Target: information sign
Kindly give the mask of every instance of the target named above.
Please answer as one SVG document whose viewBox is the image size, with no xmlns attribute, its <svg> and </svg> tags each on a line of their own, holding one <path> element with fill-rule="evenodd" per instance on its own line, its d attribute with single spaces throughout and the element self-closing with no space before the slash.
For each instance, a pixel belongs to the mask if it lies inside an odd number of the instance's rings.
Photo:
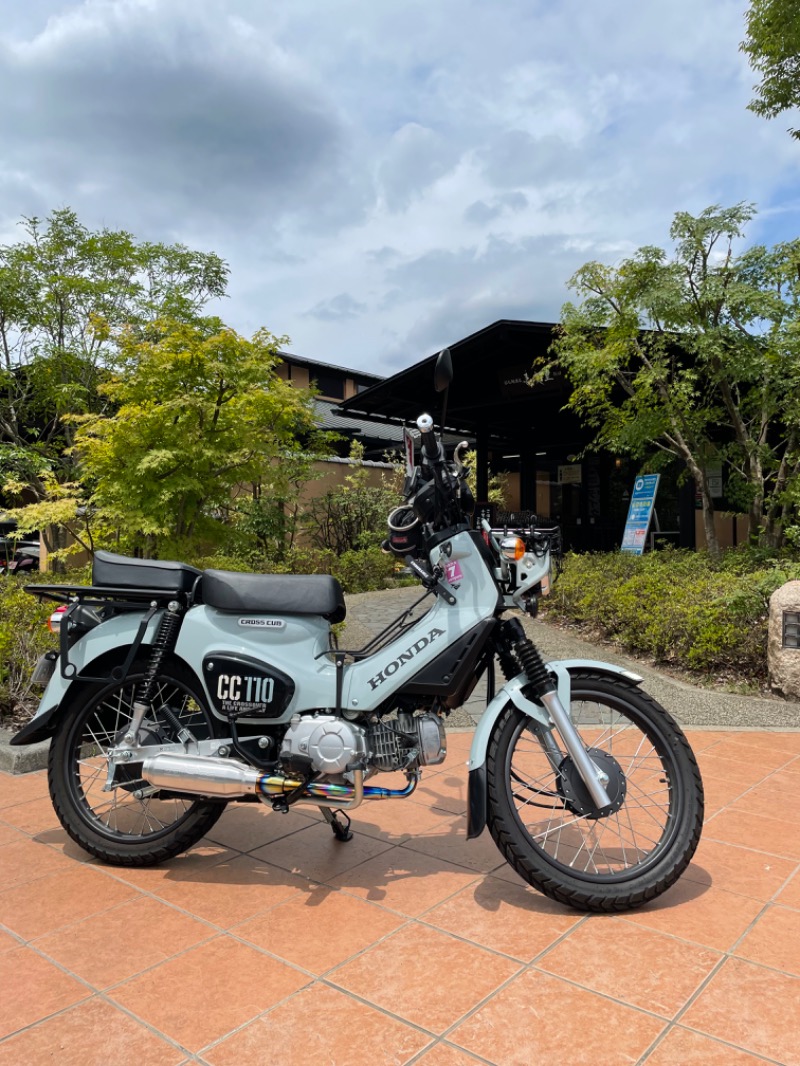
<svg viewBox="0 0 800 1066">
<path fill-rule="evenodd" d="M 622 541 L 621 550 L 639 555 L 643 554 L 654 505 L 660 474 L 649 474 L 637 477 L 635 481 Z"/>
</svg>

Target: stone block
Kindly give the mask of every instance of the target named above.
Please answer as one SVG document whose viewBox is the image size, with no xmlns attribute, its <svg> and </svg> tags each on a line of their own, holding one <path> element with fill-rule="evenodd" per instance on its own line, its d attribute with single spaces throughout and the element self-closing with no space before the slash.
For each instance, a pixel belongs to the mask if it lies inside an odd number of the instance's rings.
<svg viewBox="0 0 800 1066">
<path fill-rule="evenodd" d="M 800 699 L 800 648 L 784 647 L 784 614 L 788 612 L 800 615 L 800 580 L 793 580 L 786 583 L 774 592 L 770 599 L 768 638 L 768 669 L 771 687 L 789 698 Z"/>
</svg>

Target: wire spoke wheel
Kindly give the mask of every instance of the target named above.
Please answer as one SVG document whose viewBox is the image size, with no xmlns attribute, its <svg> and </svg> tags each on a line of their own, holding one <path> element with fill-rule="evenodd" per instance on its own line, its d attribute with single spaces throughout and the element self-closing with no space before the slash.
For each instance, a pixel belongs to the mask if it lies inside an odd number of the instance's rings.
<svg viewBox="0 0 800 1066">
<path fill-rule="evenodd" d="M 702 785 L 694 757 L 678 726 L 649 696 L 628 684 L 590 675 L 574 676 L 570 714 L 612 801 L 607 808 L 597 809 L 560 737 L 511 707 L 498 721 L 490 750 L 494 756 L 488 775 L 491 831 L 506 857 L 531 884 L 557 899 L 589 910 L 624 910 L 659 895 L 681 875 L 696 848 L 702 823 Z"/>
<path fill-rule="evenodd" d="M 109 789 L 109 750 L 120 747 L 132 721 L 134 696 L 142 674 L 134 674 L 122 684 L 113 684 L 99 691 L 85 688 L 75 695 L 51 746 L 49 772 L 51 795 L 63 826 L 82 847 L 104 860 L 120 864 L 145 865 L 171 857 L 195 843 L 218 818 L 225 806 L 218 801 L 159 793 L 141 777 L 141 761 L 118 765 Z M 139 731 L 139 745 L 154 748 L 177 743 L 180 730 L 187 729 L 198 741 L 210 737 L 212 726 L 209 712 L 189 681 L 177 667 L 156 679 L 149 712 L 145 716 Z"/>
</svg>

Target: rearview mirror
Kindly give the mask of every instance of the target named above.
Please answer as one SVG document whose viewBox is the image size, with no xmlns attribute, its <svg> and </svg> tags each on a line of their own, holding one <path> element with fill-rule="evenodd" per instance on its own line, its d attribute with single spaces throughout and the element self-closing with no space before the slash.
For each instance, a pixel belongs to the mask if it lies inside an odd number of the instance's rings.
<svg viewBox="0 0 800 1066">
<path fill-rule="evenodd" d="M 443 349 L 439 354 L 435 365 L 434 378 L 434 383 L 435 391 L 441 392 L 447 389 L 453 378 L 453 369 L 451 355 L 449 349 Z"/>
</svg>

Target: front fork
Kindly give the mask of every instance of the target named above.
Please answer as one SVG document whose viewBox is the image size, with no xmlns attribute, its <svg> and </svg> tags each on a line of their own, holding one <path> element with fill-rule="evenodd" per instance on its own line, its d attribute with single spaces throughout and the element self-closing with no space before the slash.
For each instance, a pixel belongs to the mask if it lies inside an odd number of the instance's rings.
<svg viewBox="0 0 800 1066">
<path fill-rule="evenodd" d="M 553 728 L 557 730 L 596 808 L 601 811 L 612 804 L 605 787 L 609 778 L 591 759 L 565 705 L 568 701 L 568 671 L 560 671 L 567 683 L 563 685 L 554 681 L 538 650 L 528 638 L 518 619 L 509 619 L 502 625 L 497 646 L 498 660 L 508 682 L 487 707 L 477 727 L 469 762 L 468 838 L 477 837 L 486 825 L 487 799 L 486 757 L 493 725 L 509 701 L 529 716 L 536 725 L 536 734 L 555 772 L 559 772 L 563 755 L 553 735 Z M 601 672 L 628 673 L 608 664 L 592 664 L 587 662 L 578 665 L 599 667 Z M 640 681 L 635 675 L 629 675 L 631 680 Z"/>
</svg>

